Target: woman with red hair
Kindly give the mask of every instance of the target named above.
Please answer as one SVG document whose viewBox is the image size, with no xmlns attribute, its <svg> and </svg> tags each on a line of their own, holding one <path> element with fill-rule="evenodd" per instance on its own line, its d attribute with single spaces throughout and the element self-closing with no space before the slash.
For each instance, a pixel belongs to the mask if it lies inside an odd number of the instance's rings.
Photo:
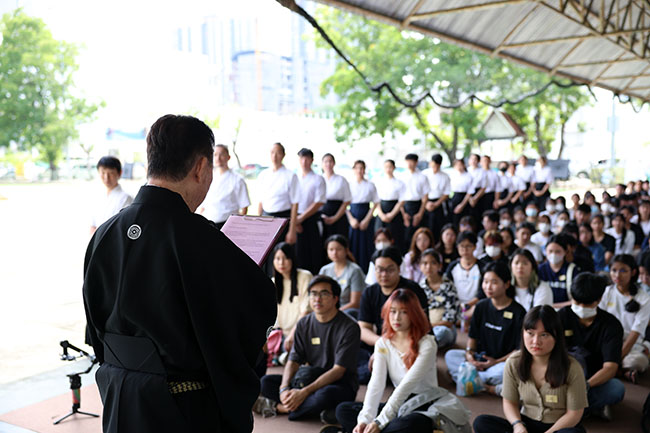
<svg viewBox="0 0 650 433">
<path fill-rule="evenodd" d="M 400 407 L 412 394 L 420 394 L 438 386 L 437 381 L 436 361 L 437 345 L 434 336 L 429 334 L 430 326 L 417 297 L 411 290 L 397 288 L 387 300 L 382 309 L 383 324 L 382 335 L 375 344 L 372 374 L 363 403 L 347 402 L 339 404 L 336 410 L 336 416 L 344 431 L 350 433 L 407 432 L 411 433 L 424 432 L 430 433 L 434 425 L 432 419 L 420 413 L 412 413 L 401 417 L 397 416 Z M 386 404 L 379 404 L 385 389 L 387 374 L 395 387 Z"/>
</svg>

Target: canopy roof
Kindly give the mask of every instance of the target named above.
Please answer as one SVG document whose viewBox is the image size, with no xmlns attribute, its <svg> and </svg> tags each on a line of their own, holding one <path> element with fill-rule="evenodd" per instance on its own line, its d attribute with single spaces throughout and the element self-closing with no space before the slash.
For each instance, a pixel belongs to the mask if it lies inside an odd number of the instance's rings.
<svg viewBox="0 0 650 433">
<path fill-rule="evenodd" d="M 402 28 L 415 31 L 491 55 L 497 56 L 561 77 L 603 88 L 650 102 L 650 0 L 505 0 L 501 1 L 463 0 L 316 0 L 322 3 L 343 9 Z"/>
</svg>

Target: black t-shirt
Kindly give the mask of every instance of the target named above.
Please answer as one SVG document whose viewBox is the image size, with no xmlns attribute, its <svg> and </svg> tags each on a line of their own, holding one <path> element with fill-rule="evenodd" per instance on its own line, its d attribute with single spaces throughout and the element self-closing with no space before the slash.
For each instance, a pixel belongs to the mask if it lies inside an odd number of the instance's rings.
<svg viewBox="0 0 650 433">
<path fill-rule="evenodd" d="M 616 241 L 614 237 L 606 233 L 605 232 L 604 237 L 600 243 L 602 245 L 606 252 L 610 252 L 610 253 L 614 254 L 616 246 Z"/>
<path fill-rule="evenodd" d="M 381 310 L 384 304 L 389 297 L 383 293 L 379 284 L 377 283 L 369 286 L 363 291 L 360 306 L 360 310 L 358 320 L 364 322 L 370 323 L 376 326 L 378 335 L 382 332 L 383 321 L 381 317 Z M 396 289 L 402 288 L 411 290 L 416 294 L 425 313 L 428 318 L 428 303 L 426 295 L 423 289 L 415 282 L 405 278 L 401 277 Z"/>
<path fill-rule="evenodd" d="M 574 253 L 574 257 L 573 261 L 576 265 L 580 269 L 585 272 L 595 272 L 595 266 L 593 256 L 590 250 L 582 244 L 578 244 Z"/>
<path fill-rule="evenodd" d="M 640 225 L 633 223 L 630 224 L 630 230 L 634 231 L 635 237 L 635 246 L 639 246 L 642 244 L 643 240 L 645 237 L 645 235 Z"/>
<path fill-rule="evenodd" d="M 288 359 L 299 364 L 306 364 L 323 368 L 327 370 L 331 369 L 334 365 L 338 365 L 346 369 L 343 379 L 356 391 L 358 389 L 357 368 L 358 353 L 360 345 L 360 329 L 357 323 L 345 313 L 338 311 L 337 315 L 330 322 L 322 323 L 317 320 L 314 313 L 309 314 L 298 321 L 294 336 L 294 343 Z"/>
<path fill-rule="evenodd" d="M 514 299 L 508 307 L 499 310 L 495 307 L 490 299 L 483 299 L 477 303 L 471 321 L 469 333 L 469 337 L 477 340 L 477 352 L 485 352 L 487 356 L 494 358 L 499 358 L 515 350 L 520 348 L 521 332 L 524 317 L 526 313 L 525 309 L 519 304 Z"/>
<path fill-rule="evenodd" d="M 623 340 L 623 328 L 617 318 L 611 314 L 599 308 L 593 323 L 588 328 L 582 325 L 570 306 L 563 308 L 558 312 L 565 331 L 565 340 L 568 348 L 580 347 L 586 349 L 588 354 L 586 358 L 587 370 L 587 377 L 590 377 L 602 368 L 604 362 L 613 362 L 620 363 Z"/>
<path fill-rule="evenodd" d="M 443 264 L 441 272 L 445 273 L 449 265 L 454 261 L 459 258 L 459 253 L 458 255 L 457 249 L 454 249 L 452 253 L 448 254 L 443 252 L 444 253 L 441 253 L 443 260 Z"/>
</svg>

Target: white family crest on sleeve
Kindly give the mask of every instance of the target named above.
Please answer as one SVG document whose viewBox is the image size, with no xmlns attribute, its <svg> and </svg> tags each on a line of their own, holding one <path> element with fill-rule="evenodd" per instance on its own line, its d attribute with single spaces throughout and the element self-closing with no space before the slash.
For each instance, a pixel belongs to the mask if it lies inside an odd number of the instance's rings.
<svg viewBox="0 0 650 433">
<path fill-rule="evenodd" d="M 140 226 L 136 224 L 133 224 L 128 228 L 127 233 L 127 237 L 132 240 L 136 240 L 140 237 L 142 230 Z"/>
</svg>

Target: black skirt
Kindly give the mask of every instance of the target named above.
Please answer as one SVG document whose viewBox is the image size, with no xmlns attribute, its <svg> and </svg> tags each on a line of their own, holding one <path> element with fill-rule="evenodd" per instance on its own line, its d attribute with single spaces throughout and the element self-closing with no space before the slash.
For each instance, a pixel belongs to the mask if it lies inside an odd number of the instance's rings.
<svg viewBox="0 0 650 433">
<path fill-rule="evenodd" d="M 358 264 L 366 274 L 367 273 L 371 255 L 374 249 L 373 241 L 374 233 L 372 229 L 373 226 L 372 221 L 367 230 L 355 229 L 350 227 L 349 232 L 350 249 Z M 352 203 L 350 206 L 350 212 L 354 218 L 360 221 L 366 216 L 370 208 L 369 203 Z"/>
<path fill-rule="evenodd" d="M 328 225 L 323 222 L 323 240 L 326 240 L 330 235 L 338 234 L 347 238 L 349 234 L 349 223 L 345 214 L 337 221 L 334 224 Z M 344 201 L 341 200 L 327 200 L 321 209 L 321 213 L 326 216 L 334 216 Z"/>
<path fill-rule="evenodd" d="M 387 228 L 391 233 L 395 242 L 395 246 L 402 251 L 402 246 L 404 238 L 404 224 L 401 212 L 398 212 L 394 219 L 390 222 L 386 223 L 379 218 L 376 218 L 375 225 L 375 231 L 380 228 Z M 382 212 L 389 213 L 397 204 L 399 200 L 381 200 L 380 205 Z"/>
</svg>

